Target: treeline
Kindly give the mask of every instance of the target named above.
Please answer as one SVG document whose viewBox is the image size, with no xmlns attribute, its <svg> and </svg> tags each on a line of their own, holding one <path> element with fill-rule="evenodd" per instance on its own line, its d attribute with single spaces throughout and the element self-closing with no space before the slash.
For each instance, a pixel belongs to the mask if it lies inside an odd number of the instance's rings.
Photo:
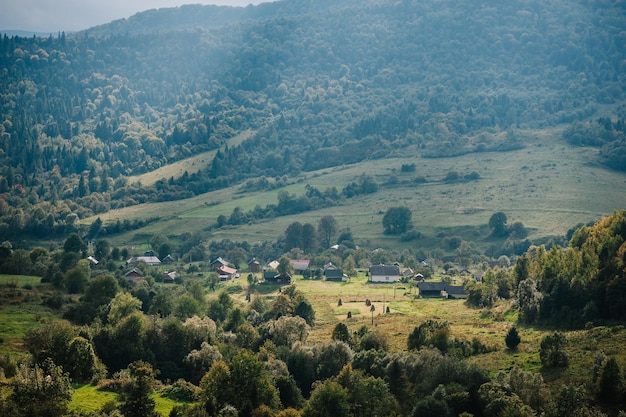
<svg viewBox="0 0 626 417">
<path fill-rule="evenodd" d="M 334 187 L 330 187 L 322 191 L 315 187 L 308 184 L 305 187 L 305 193 L 301 196 L 297 196 L 286 191 L 279 191 L 277 204 L 268 204 L 264 208 L 258 205 L 253 209 L 244 213 L 240 207 L 236 207 L 233 211 L 230 216 L 221 215 L 217 217 L 216 227 L 222 227 L 228 225 L 239 225 L 257 221 L 263 219 L 297 214 L 312 210 L 317 210 L 341 204 L 343 198 L 352 198 L 359 195 L 374 193 L 378 191 L 378 184 L 370 175 L 362 174 L 357 180 L 350 183 L 342 189 L 341 193 Z"/>
<path fill-rule="evenodd" d="M 620 171 L 626 170 L 626 119 L 623 115 L 612 118 L 608 117 L 601 117 L 589 122 L 576 122 L 569 126 L 563 133 L 563 138 L 570 143 L 579 146 L 592 146 L 600 148 L 599 161 L 603 164 L 613 169 Z M 619 113 L 624 114 L 624 107 L 622 106 Z"/>
</svg>

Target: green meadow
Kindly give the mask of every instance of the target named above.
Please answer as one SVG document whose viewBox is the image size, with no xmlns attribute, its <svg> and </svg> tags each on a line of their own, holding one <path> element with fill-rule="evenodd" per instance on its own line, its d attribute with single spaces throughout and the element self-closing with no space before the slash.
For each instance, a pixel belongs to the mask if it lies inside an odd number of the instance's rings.
<svg viewBox="0 0 626 417">
<path fill-rule="evenodd" d="M 49 293 L 49 288 L 40 284 L 41 278 L 32 276 L 0 275 L 0 354 L 20 357 L 24 355 L 23 338 L 29 330 L 36 327 L 45 322 L 55 318 L 54 313 L 48 308 L 42 305 L 42 298 Z"/>
<path fill-rule="evenodd" d="M 301 196 L 307 183 L 321 190 L 335 186 L 339 191 L 363 174 L 371 175 L 380 185 L 377 193 L 344 200 L 342 205 L 289 216 L 260 220 L 251 224 L 212 230 L 208 239 L 228 239 L 253 243 L 280 238 L 288 225 L 296 221 L 316 224 L 323 215 L 333 215 L 341 228 L 350 228 L 358 244 L 372 249 L 377 247 L 398 248 L 415 247 L 432 248 L 436 234 L 459 235 L 465 240 L 484 246 L 494 242 L 484 242 L 485 226 L 493 212 L 505 212 L 510 223 L 521 221 L 529 231 L 529 238 L 534 241 L 542 241 L 554 236 L 563 236 L 567 230 L 581 223 L 591 222 L 626 206 L 626 175 L 596 165 L 597 150 L 583 147 L 572 147 L 559 139 L 561 130 L 553 129 L 548 131 L 524 131 L 525 147 L 514 151 L 475 153 L 456 157 L 431 159 L 420 157 L 418 148 L 410 147 L 398 152 L 394 157 L 305 173 L 289 180 L 285 187 L 269 191 L 244 193 L 237 187 L 211 192 L 185 200 L 141 205 L 112 211 L 99 216 L 105 223 L 120 220 L 160 218 L 145 228 L 110 237 L 112 245 L 139 244 L 154 233 L 172 236 L 211 228 L 219 215 L 229 216 L 236 206 L 246 211 L 276 203 L 279 190 Z M 423 239 L 402 244 L 397 238 L 382 235 L 382 219 L 386 209 L 394 206 L 405 206 L 411 209 L 413 226 L 422 233 Z M 462 177 L 475 171 L 481 176 L 478 180 L 449 183 L 443 180 L 449 172 L 456 172 Z M 403 173 L 400 168 L 406 164 L 416 164 L 415 172 Z M 82 221 L 87 225 L 94 221 L 93 217 Z M 421 177 L 427 181 L 422 183 L 414 181 Z"/>
</svg>

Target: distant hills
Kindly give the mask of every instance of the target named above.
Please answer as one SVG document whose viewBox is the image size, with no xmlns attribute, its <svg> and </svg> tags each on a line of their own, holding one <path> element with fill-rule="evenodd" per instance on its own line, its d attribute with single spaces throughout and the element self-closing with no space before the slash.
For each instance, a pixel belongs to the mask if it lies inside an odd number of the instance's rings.
<svg viewBox="0 0 626 417">
<path fill-rule="evenodd" d="M 140 203 L 183 199 L 245 182 L 252 178 L 296 178 L 300 173 L 414 152 L 416 158 L 439 158 L 478 152 L 515 150 L 525 145 L 519 131 L 591 122 L 602 116 L 612 118 L 610 141 L 597 141 L 609 166 L 618 168 L 624 149 L 622 127 L 626 67 L 625 15 L 622 4 L 609 2 L 543 1 L 469 3 L 461 1 L 323 1 L 287 0 L 242 8 L 195 5 L 149 11 L 73 34 L 62 33 L 37 37 L 6 34 L 0 41 L 0 103 L 2 119 L 0 130 L 0 230 L 8 236 L 63 234 L 73 228 L 73 216 L 80 218 Z M 153 185 L 132 184 L 125 180 L 206 151 L 216 151 L 213 160 L 178 177 L 164 178 Z M 243 142 L 229 145 L 229 140 L 244 131 L 252 132 Z"/>
</svg>

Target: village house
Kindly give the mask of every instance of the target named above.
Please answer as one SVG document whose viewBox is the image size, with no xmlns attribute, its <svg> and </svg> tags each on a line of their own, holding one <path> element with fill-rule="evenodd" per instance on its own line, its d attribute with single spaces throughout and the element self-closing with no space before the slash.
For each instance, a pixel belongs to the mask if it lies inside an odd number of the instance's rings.
<svg viewBox="0 0 626 417">
<path fill-rule="evenodd" d="M 399 266 L 395 265 L 386 265 L 382 264 L 380 265 L 371 265 L 369 269 L 370 278 L 371 282 L 390 283 L 394 282 L 398 282 L 400 278 L 400 270 Z"/>
<path fill-rule="evenodd" d="M 143 262 L 144 263 L 148 266 L 157 266 L 161 264 L 161 262 L 158 257 L 151 255 L 145 255 L 144 253 L 144 256 L 134 256 L 129 259 L 126 261 L 126 265 L 129 266 L 133 265 L 139 262 Z"/>
<path fill-rule="evenodd" d="M 292 277 L 288 274 L 280 274 L 275 271 L 271 270 L 267 270 L 263 272 L 263 279 L 262 283 L 269 284 L 290 284 Z"/>
<path fill-rule="evenodd" d="M 162 263 L 167 264 L 175 263 L 178 257 L 172 254 L 168 254 L 162 261 Z"/>
<path fill-rule="evenodd" d="M 135 283 L 139 282 L 143 277 L 143 273 L 140 269 L 136 268 L 134 268 L 129 271 L 125 273 L 125 279 L 129 281 L 133 281 Z"/>
<path fill-rule="evenodd" d="M 219 257 L 211 261 L 211 267 L 217 272 L 219 272 L 219 269 L 224 266 L 228 266 L 229 262 L 220 257 Z"/>
<path fill-rule="evenodd" d="M 310 260 L 290 260 L 291 263 L 293 267 L 294 272 L 297 274 L 302 274 L 302 272 L 306 270 L 309 266 Z"/>
<path fill-rule="evenodd" d="M 339 282 L 343 281 L 344 282 L 348 280 L 348 275 L 344 274 L 342 269 L 328 269 L 324 271 L 324 276 L 325 274 L 326 281 L 334 281 Z"/>
<path fill-rule="evenodd" d="M 170 272 L 166 272 L 164 273 L 163 282 L 166 283 L 174 283 L 175 281 L 177 277 L 178 279 L 178 274 L 176 271 L 172 271 Z"/>
<path fill-rule="evenodd" d="M 237 270 L 234 268 L 229 267 L 224 265 L 221 266 L 216 269 L 217 272 L 221 281 L 229 280 L 235 278 L 237 274 Z"/>
<path fill-rule="evenodd" d="M 258 260 L 255 259 L 257 258 L 253 258 L 252 260 L 248 262 L 248 267 L 250 272 L 253 273 L 257 273 L 261 271 L 261 266 Z"/>
</svg>

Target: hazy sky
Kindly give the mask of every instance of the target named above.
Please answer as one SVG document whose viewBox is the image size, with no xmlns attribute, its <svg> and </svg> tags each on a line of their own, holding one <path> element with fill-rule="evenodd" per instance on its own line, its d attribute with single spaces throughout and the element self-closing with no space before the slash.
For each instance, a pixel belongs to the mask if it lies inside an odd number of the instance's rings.
<svg viewBox="0 0 626 417">
<path fill-rule="evenodd" d="M 128 0 L 0 0 L 0 30 L 23 30 L 37 32 L 55 33 L 59 31 L 75 31 L 110 22 L 110 21 L 131 16 L 137 12 L 166 7 L 173 7 L 185 4 L 208 4 L 242 6 L 250 4 L 258 4 L 270 0 Z"/>
</svg>

